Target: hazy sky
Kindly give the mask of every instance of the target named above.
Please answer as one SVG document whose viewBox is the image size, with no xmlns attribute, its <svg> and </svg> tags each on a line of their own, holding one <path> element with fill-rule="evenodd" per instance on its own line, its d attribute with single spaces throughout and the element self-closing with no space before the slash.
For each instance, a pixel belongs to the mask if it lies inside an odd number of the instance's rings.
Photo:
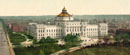
<svg viewBox="0 0 130 55">
<path fill-rule="evenodd" d="M 32 15 L 30 16 L 34 15 L 33 16 L 37 15 L 35 16 L 40 15 L 55 15 L 59 14 L 64 6 L 65 6 L 69 13 L 75 15 L 94 14 L 92 15 L 99 14 L 130 14 L 130 0 L 0 0 L 0 16 L 25 16 L 25 15 L 29 16 Z"/>
</svg>

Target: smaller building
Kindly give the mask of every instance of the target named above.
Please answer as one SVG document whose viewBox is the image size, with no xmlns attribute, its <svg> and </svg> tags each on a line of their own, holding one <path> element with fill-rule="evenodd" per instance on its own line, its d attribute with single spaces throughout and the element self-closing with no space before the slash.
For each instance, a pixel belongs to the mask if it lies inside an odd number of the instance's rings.
<svg viewBox="0 0 130 55">
<path fill-rule="evenodd" d="M 25 26 L 20 25 L 16 24 L 8 24 L 8 28 L 12 30 L 14 32 L 25 32 L 25 30 L 27 30 Z"/>
</svg>

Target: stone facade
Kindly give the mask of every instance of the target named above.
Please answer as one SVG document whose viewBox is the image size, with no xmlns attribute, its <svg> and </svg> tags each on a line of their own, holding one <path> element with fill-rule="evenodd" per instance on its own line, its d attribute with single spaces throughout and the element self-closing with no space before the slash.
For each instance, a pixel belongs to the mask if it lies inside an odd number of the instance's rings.
<svg viewBox="0 0 130 55">
<path fill-rule="evenodd" d="M 38 40 L 39 40 L 43 37 L 47 38 L 45 37 L 57 38 L 61 38 L 67 35 L 67 34 L 71 34 L 75 35 L 78 34 L 82 37 L 95 37 L 104 36 L 108 35 L 108 24 L 106 23 L 90 24 L 88 22 L 82 21 L 75 21 L 72 15 L 68 14 L 67 10 L 66 10 L 64 7 L 61 13 L 62 14 L 57 15 L 56 19 L 55 20 L 55 25 L 42 24 L 34 23 L 29 23 L 29 33 L 33 36 Z"/>
</svg>

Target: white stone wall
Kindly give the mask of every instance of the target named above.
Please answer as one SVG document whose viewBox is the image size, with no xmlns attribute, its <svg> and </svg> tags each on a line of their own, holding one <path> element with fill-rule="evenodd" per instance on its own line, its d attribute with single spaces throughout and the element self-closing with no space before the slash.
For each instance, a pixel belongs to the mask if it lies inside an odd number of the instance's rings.
<svg viewBox="0 0 130 55">
<path fill-rule="evenodd" d="M 83 32 L 84 30 L 83 35 L 84 36 L 91 37 L 92 36 L 93 37 L 98 36 L 98 25 L 88 25 L 84 28 Z"/>
<path fill-rule="evenodd" d="M 69 16 L 71 17 L 56 17 L 56 20 L 59 21 L 69 21 L 67 20 L 71 21 L 69 20 L 74 20 L 73 17 Z"/>
<path fill-rule="evenodd" d="M 81 33 L 80 28 L 81 30 L 81 26 L 79 21 L 74 21 L 76 22 L 65 22 L 64 25 L 65 23 L 64 29 L 65 35 L 70 34 L 80 34 Z"/>
<path fill-rule="evenodd" d="M 100 23 L 99 26 L 99 36 L 104 36 L 108 35 L 108 24 L 106 23 Z"/>
<path fill-rule="evenodd" d="M 98 25 L 94 24 L 96 25 L 92 24 L 88 24 L 87 22 L 74 21 L 70 22 L 72 21 L 67 22 L 69 21 L 65 22 L 61 22 L 60 24 L 62 24 L 58 26 L 56 25 L 48 25 L 40 24 L 30 25 L 30 34 L 37 38 L 38 40 L 42 38 L 43 37 L 47 38 L 46 37 L 56 38 L 60 38 L 67 35 L 68 34 L 75 34 L 73 35 L 78 34 L 85 37 L 93 37 L 97 36 L 95 37 L 100 36 L 106 36 L 108 33 L 108 25 L 105 23 L 101 23 Z"/>
<path fill-rule="evenodd" d="M 108 32 L 107 24 L 102 24 L 104 23 L 100 24 L 98 25 L 100 26 L 96 25 L 83 25 L 83 26 L 79 23 L 81 22 L 64 22 L 65 26 L 61 27 L 62 26 L 51 25 L 47 25 L 41 24 L 31 25 L 30 28 L 30 34 L 34 36 L 38 39 L 41 39 L 43 37 L 47 38 L 46 37 L 56 38 L 60 38 L 67 35 L 68 34 L 80 34 L 80 35 L 85 37 L 89 37 L 93 36 L 91 37 L 96 36 L 105 36 L 109 33 Z"/>
<path fill-rule="evenodd" d="M 40 38 L 44 37 L 47 38 L 45 37 L 57 38 L 61 38 L 62 36 L 62 28 L 60 26 L 52 25 L 37 25 L 37 39 L 42 39 Z"/>
<path fill-rule="evenodd" d="M 29 24 L 30 28 L 29 26 L 30 32 L 30 34 L 35 37 L 39 40 L 43 37 L 47 38 L 46 37 L 56 38 L 60 38 L 67 35 L 68 34 L 75 34 L 73 35 L 78 34 L 81 36 L 87 37 L 104 36 L 108 35 L 108 24 L 106 23 L 92 24 L 88 24 L 88 22 L 78 21 L 73 21 L 73 17 L 56 17 L 55 25 L 47 25 L 41 24 L 31 23 Z"/>
</svg>

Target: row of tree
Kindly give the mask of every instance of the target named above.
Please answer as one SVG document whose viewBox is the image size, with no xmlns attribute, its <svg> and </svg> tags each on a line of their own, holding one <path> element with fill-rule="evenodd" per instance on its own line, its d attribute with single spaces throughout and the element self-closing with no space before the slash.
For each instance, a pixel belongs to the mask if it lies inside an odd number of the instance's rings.
<svg viewBox="0 0 130 55">
<path fill-rule="evenodd" d="M 71 47 L 77 46 L 80 45 L 81 41 L 82 42 L 79 35 L 75 35 L 69 34 L 68 35 L 62 38 L 62 39 L 65 43 L 65 44 L 68 48 Z M 126 33 L 120 33 L 122 34 L 115 35 L 114 40 L 115 38 L 116 43 L 120 43 L 120 45 L 126 44 L 124 45 L 126 45 L 130 43 L 130 35 Z M 38 43 L 37 40 L 34 40 L 34 44 L 55 44 L 59 41 L 57 39 L 53 39 L 49 37 L 45 38 L 43 37 Z"/>
<path fill-rule="evenodd" d="M 71 47 L 75 46 L 80 45 L 81 41 L 79 37 L 81 36 L 77 35 L 68 34 L 68 35 L 62 38 L 62 41 L 64 41 L 66 46 L 69 48 L 70 47 Z M 47 38 L 41 37 L 43 38 L 39 41 L 38 41 L 35 39 L 33 40 L 33 44 L 44 44 L 42 45 L 47 44 L 52 44 L 50 45 L 54 44 L 57 44 L 59 42 L 57 41 L 59 40 L 48 37 Z"/>
</svg>

